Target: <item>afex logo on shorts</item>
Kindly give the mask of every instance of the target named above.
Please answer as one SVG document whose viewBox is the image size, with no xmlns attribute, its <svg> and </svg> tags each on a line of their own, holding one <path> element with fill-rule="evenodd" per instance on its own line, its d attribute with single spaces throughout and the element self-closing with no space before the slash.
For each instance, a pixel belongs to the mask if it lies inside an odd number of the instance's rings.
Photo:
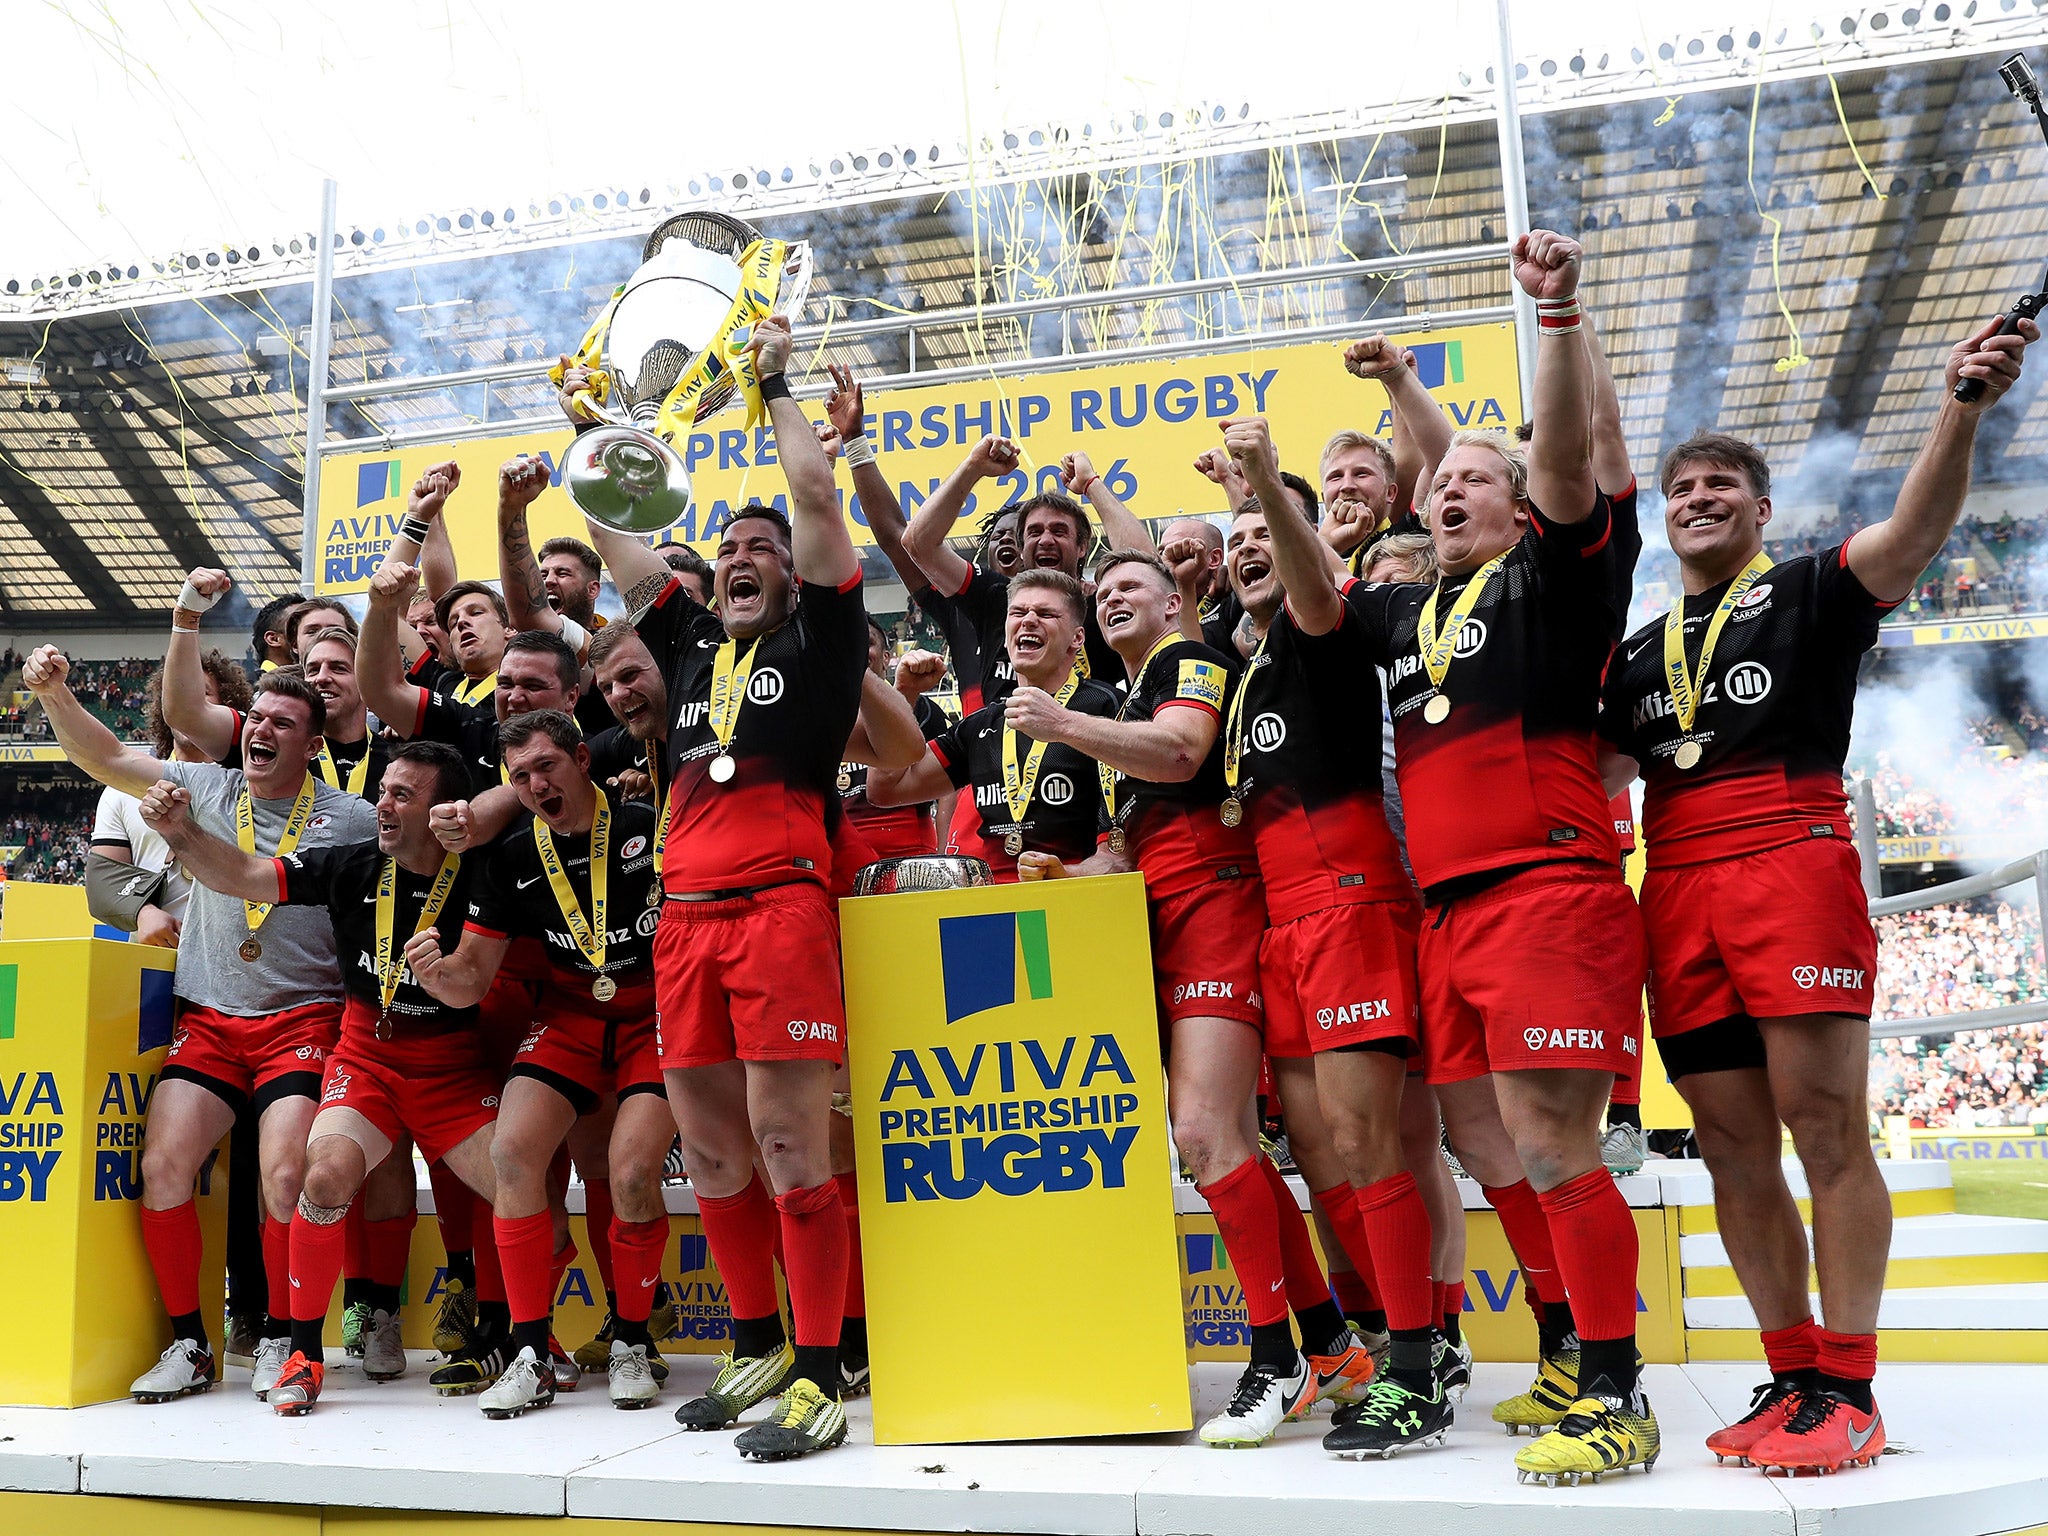
<svg viewBox="0 0 2048 1536">
<path fill-rule="evenodd" d="M 799 1020 L 790 1020 L 786 1027 L 793 1041 L 820 1040 L 837 1043 L 839 1039 L 838 1026 L 829 1022 L 810 1022 Z"/>
<path fill-rule="evenodd" d="M 1203 998 L 1234 999 L 1234 982 L 1201 981 L 1189 983 L 1177 984 L 1174 989 L 1173 999 L 1176 1004 L 1186 1001 Z"/>
<path fill-rule="evenodd" d="M 1792 978 L 1802 990 L 1811 990 L 1818 986 L 1845 989 L 1860 989 L 1865 985 L 1866 973 L 1860 969 L 1844 967 L 1820 967 L 1803 965 L 1792 968 Z"/>
<path fill-rule="evenodd" d="M 1353 1003 L 1334 1009 L 1325 1007 L 1317 1011 L 1317 1023 L 1324 1030 L 1355 1023 L 1390 1018 L 1390 1003 L 1384 999 L 1370 1001 Z"/>
<path fill-rule="evenodd" d="M 1546 1030 L 1533 1026 L 1524 1030 L 1524 1041 L 1526 1048 L 1532 1051 L 1547 1048 L 1551 1049 L 1604 1050 L 1604 1030 L 1580 1028 Z"/>
</svg>

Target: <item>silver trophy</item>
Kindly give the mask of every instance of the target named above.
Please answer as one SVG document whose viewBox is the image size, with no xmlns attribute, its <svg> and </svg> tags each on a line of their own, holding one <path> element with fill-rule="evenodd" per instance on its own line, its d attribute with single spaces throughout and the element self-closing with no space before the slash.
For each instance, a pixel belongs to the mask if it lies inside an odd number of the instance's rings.
<svg viewBox="0 0 2048 1536">
<path fill-rule="evenodd" d="M 646 239 L 642 263 L 617 294 L 574 358 L 596 376 L 576 398 L 606 424 L 580 434 L 566 454 L 562 483 L 588 517 L 624 532 L 644 536 L 676 525 L 689 511 L 692 490 L 685 462 L 672 445 L 677 433 L 714 416 L 741 396 L 753 323 L 768 312 L 800 313 L 812 271 L 809 246 L 766 241 L 750 224 L 722 214 L 692 211 L 663 221 Z"/>
<path fill-rule="evenodd" d="M 917 855 L 880 860 L 859 870 L 854 880 L 853 895 L 864 896 L 985 886 L 993 883 L 990 866 L 980 859 L 945 855 Z"/>
</svg>

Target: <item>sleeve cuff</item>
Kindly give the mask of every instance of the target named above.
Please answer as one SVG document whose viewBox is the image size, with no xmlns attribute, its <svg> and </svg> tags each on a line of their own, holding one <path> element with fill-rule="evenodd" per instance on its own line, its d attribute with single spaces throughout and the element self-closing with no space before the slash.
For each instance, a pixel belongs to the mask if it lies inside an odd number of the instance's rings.
<svg viewBox="0 0 2048 1536">
<path fill-rule="evenodd" d="M 503 940 L 509 936 L 504 932 L 475 921 L 466 921 L 464 925 L 465 931 L 475 933 L 487 939 L 494 940 Z"/>
<path fill-rule="evenodd" d="M 285 904 L 288 899 L 288 886 L 286 866 L 281 858 L 272 858 L 271 862 L 276 883 L 277 894 L 274 899 L 275 904 Z"/>
</svg>

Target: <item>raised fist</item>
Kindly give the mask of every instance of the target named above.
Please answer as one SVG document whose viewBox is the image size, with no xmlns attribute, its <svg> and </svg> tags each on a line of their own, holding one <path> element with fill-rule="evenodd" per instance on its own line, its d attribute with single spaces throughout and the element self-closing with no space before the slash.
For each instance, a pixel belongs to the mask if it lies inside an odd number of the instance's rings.
<svg viewBox="0 0 2048 1536">
<path fill-rule="evenodd" d="M 1263 417 L 1254 416 L 1223 421 L 1224 446 L 1229 455 L 1240 467 L 1248 482 L 1258 478 L 1276 478 L 1279 472 L 1277 453 L 1272 442 L 1267 422 Z"/>
<path fill-rule="evenodd" d="M 1195 470 L 1224 490 L 1231 509 L 1235 510 L 1251 493 L 1241 468 L 1225 449 L 1211 448 L 1198 455 L 1193 464 Z"/>
<path fill-rule="evenodd" d="M 1516 281 L 1525 292 L 1538 299 L 1564 299 L 1575 294 L 1579 280 L 1582 249 L 1578 243 L 1565 236 L 1546 230 L 1534 230 L 1516 239 L 1511 258 Z"/>
<path fill-rule="evenodd" d="M 1160 558 L 1172 573 L 1175 581 L 1184 594 L 1197 590 L 1206 566 L 1208 547 L 1200 538 L 1183 536 L 1169 540 L 1159 549 Z"/>
<path fill-rule="evenodd" d="M 60 691 L 67 686 L 69 662 L 64 653 L 55 645 L 45 645 L 37 648 L 23 663 L 22 676 L 24 685 L 38 695 Z"/>
<path fill-rule="evenodd" d="M 837 427 L 829 421 L 813 423 L 814 432 L 829 461 L 836 461 L 840 455 L 843 445 L 842 435 Z"/>
<path fill-rule="evenodd" d="M 428 467 L 417 479 L 411 491 L 408 507 L 408 515 L 430 520 L 441 512 L 449 494 L 460 484 L 460 467 L 452 460 Z"/>
<path fill-rule="evenodd" d="M 232 579 L 225 570 L 214 568 L 195 568 L 187 575 L 186 584 L 199 596 L 215 601 L 226 594 L 232 586 Z"/>
<path fill-rule="evenodd" d="M 985 437 L 969 454 L 965 464 L 978 480 L 1006 473 L 1016 467 L 1020 456 L 1015 443 L 1006 438 L 991 434 Z"/>
<path fill-rule="evenodd" d="M 1408 356 L 1383 335 L 1375 334 L 1349 345 L 1342 354 L 1346 371 L 1361 379 L 1386 382 L 1398 374 L 1403 367 L 1408 366 Z"/>
<path fill-rule="evenodd" d="M 502 465 L 499 474 L 499 494 L 501 507 L 524 507 L 531 504 L 548 486 L 551 476 L 548 466 L 541 460 L 521 454 Z"/>
<path fill-rule="evenodd" d="M 1341 556 L 1348 556 L 1361 545 L 1377 525 L 1366 504 L 1350 497 L 1328 501 L 1318 531 L 1325 542 Z"/>
<path fill-rule="evenodd" d="M 755 325 L 746 349 L 753 354 L 757 376 L 763 378 L 785 371 L 792 352 L 793 338 L 787 317 L 778 314 L 768 316 Z"/>
<path fill-rule="evenodd" d="M 1072 496 L 1085 499 L 1088 490 L 1098 477 L 1087 454 L 1083 452 L 1075 452 L 1063 456 L 1060 462 L 1060 474 L 1063 487 Z"/>
<path fill-rule="evenodd" d="M 948 663 L 944 656 L 920 649 L 911 649 L 898 660 L 895 678 L 897 689 L 909 697 L 918 697 L 937 685 L 943 677 Z"/>
<path fill-rule="evenodd" d="M 401 561 L 385 561 L 372 575 L 369 586 L 369 595 L 372 602 L 396 607 L 402 610 L 409 605 L 420 574 L 417 566 Z"/>
<path fill-rule="evenodd" d="M 439 803 L 433 806 L 429 813 L 429 828 L 445 849 L 454 852 L 468 851 L 473 833 L 469 801 L 464 800 Z"/>
</svg>

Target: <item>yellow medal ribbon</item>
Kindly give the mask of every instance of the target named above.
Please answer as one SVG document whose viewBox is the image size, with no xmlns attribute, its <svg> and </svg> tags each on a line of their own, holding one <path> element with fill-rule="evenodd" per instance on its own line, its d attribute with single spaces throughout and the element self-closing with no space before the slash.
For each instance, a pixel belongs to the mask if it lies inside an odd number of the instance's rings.
<svg viewBox="0 0 2048 1536">
<path fill-rule="evenodd" d="M 454 691 L 454 698 L 466 705 L 475 705 L 495 691 L 499 675 L 495 671 L 483 678 L 465 681 L 459 684 Z"/>
<path fill-rule="evenodd" d="M 1718 641 L 1725 626 L 1741 599 L 1775 563 L 1761 548 L 1734 579 L 1714 611 L 1701 646 L 1696 674 L 1688 670 L 1685 657 L 1683 597 L 1666 615 L 1663 644 L 1664 670 L 1680 732 L 1690 735 Z"/>
<path fill-rule="evenodd" d="M 656 435 L 671 443 L 695 423 L 699 399 L 721 379 L 729 376 L 746 405 L 746 426 L 753 427 L 766 418 L 753 356 L 746 350 L 755 324 L 773 314 L 789 247 L 786 242 L 763 237 L 748 247 L 737 260 L 741 273 L 739 292 L 713 339 L 684 369 L 664 400 L 655 427 Z"/>
<path fill-rule="evenodd" d="M 1183 638 L 1176 630 L 1169 630 L 1146 654 L 1133 678 L 1124 702 L 1116 717 L 1120 722 L 1126 719 L 1131 704 L 1141 693 L 1146 675 L 1153 660 L 1167 647 Z M 1117 823 L 1116 786 L 1123 775 L 1105 766 L 1102 770 L 1102 785 L 1106 808 L 1116 836 L 1120 836 L 1121 828 Z"/>
<path fill-rule="evenodd" d="M 310 770 L 302 781 L 273 855 L 281 858 L 293 852 L 310 818 L 316 795 L 316 781 Z M 253 805 L 245 780 L 244 786 L 237 800 L 235 814 L 237 843 L 242 852 L 253 855 L 256 851 Z M 252 934 L 260 928 L 274 904 L 244 900 L 246 925 Z"/>
<path fill-rule="evenodd" d="M 1022 823 L 1032 799 L 1049 742 L 1036 741 L 1026 756 L 1020 772 L 1017 757 L 1018 734 L 1005 717 L 1002 738 L 1003 792 L 1013 825 Z M 1078 671 L 1071 671 L 1054 698 L 1055 705 L 1065 707 L 1082 680 Z"/>
<path fill-rule="evenodd" d="M 722 754 L 728 754 L 735 735 L 741 707 L 744 703 L 760 642 L 759 638 L 749 643 L 746 655 L 742 658 L 738 652 L 738 641 L 728 637 L 716 650 L 709 697 L 708 722 Z"/>
<path fill-rule="evenodd" d="M 1227 789 L 1234 795 L 1239 786 L 1243 747 L 1243 717 L 1253 676 L 1261 663 L 1270 634 L 1270 629 L 1263 635 L 1249 660 L 1239 685 L 1231 700 L 1225 727 L 1224 771 Z"/>
<path fill-rule="evenodd" d="M 366 740 L 364 754 L 350 770 L 345 785 L 340 777 L 334 760 L 324 742 L 313 764 L 314 770 L 325 783 L 336 789 L 345 789 L 347 793 L 361 797 L 365 788 L 372 755 L 369 744 Z"/>
<path fill-rule="evenodd" d="M 1442 586 L 1441 578 L 1425 599 L 1418 622 L 1418 645 L 1423 663 L 1434 686 L 1440 690 L 1455 652 L 1456 641 L 1465 621 L 1488 585 L 1504 564 L 1508 553 L 1504 552 L 1487 562 L 1476 571 L 1452 607 L 1444 631 L 1437 633 L 1435 619 L 1437 598 Z"/>
<path fill-rule="evenodd" d="M 403 961 L 394 967 L 392 961 L 398 864 L 396 858 L 387 856 L 382 861 L 375 903 L 375 941 L 374 962 L 380 993 L 380 1015 L 387 1020 L 405 968 Z M 461 855 L 451 852 L 445 855 L 434 881 L 428 891 L 413 932 L 414 937 L 429 928 L 444 906 L 461 864 Z"/>
<path fill-rule="evenodd" d="M 608 862 L 610 811 L 606 795 L 598 788 L 590 842 L 591 909 L 587 919 L 572 888 L 548 827 L 537 816 L 533 823 L 533 835 L 551 890 L 577 947 L 596 972 L 602 976 L 607 945 Z"/>
<path fill-rule="evenodd" d="M 660 808 L 653 843 L 652 863 L 654 879 L 650 901 L 662 891 L 661 875 L 664 859 L 664 847 L 671 821 L 672 811 L 671 797 L 662 784 L 662 770 L 661 761 L 663 744 L 649 743 L 647 749 L 649 774 L 653 784 L 657 804 Z"/>
</svg>

